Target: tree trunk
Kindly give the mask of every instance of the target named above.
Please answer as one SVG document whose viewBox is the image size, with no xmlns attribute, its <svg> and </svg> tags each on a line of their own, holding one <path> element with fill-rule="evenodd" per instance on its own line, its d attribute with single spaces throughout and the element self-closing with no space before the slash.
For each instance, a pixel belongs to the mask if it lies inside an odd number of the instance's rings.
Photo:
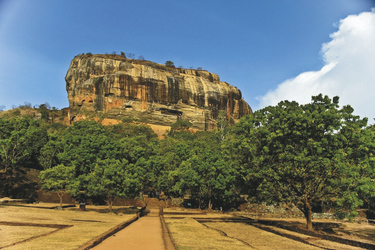
<svg viewBox="0 0 375 250">
<path fill-rule="evenodd" d="M 64 194 L 61 192 L 57 192 L 58 195 L 60 199 L 60 209 L 62 209 L 62 205 L 63 197 Z"/>
<path fill-rule="evenodd" d="M 209 207 L 209 212 L 213 211 L 212 210 L 212 201 L 210 197 L 209 201 L 209 205 L 208 209 Z"/>
<path fill-rule="evenodd" d="M 312 220 L 312 214 L 311 207 L 310 203 L 307 198 L 305 198 L 304 205 L 304 213 L 306 220 L 307 225 L 307 229 L 310 231 L 313 231 Z"/>
<path fill-rule="evenodd" d="M 108 197 L 107 201 L 106 201 L 108 205 L 110 212 L 112 212 L 113 199 L 109 197 Z"/>
</svg>

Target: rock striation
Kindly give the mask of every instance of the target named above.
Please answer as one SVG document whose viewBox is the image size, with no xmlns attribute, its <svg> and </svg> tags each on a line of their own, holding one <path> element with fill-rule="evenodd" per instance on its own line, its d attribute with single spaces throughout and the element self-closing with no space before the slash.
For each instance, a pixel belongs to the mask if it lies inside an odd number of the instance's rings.
<svg viewBox="0 0 375 250">
<path fill-rule="evenodd" d="M 234 123 L 243 116 L 253 113 L 250 107 L 243 99 L 240 90 L 225 82 L 221 82 L 218 75 L 202 70 L 185 69 L 165 66 L 148 61 L 127 59 L 119 55 L 101 55 L 81 54 L 72 60 L 65 78 L 70 108 L 74 112 L 85 110 L 91 112 L 100 112 L 113 119 L 121 119 L 127 117 L 132 117 L 151 124 L 170 126 L 179 119 L 188 120 L 193 124 L 193 128 L 201 130 L 209 130 L 215 128 L 220 110 L 225 110 L 230 123 Z"/>
</svg>

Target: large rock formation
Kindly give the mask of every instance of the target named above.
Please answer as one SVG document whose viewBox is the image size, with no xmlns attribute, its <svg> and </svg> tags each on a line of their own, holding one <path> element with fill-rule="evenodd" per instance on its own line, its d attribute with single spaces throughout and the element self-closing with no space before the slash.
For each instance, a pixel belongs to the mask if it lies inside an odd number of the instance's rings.
<svg viewBox="0 0 375 250">
<path fill-rule="evenodd" d="M 225 82 L 221 82 L 218 75 L 202 70 L 183 69 L 161 65 L 147 61 L 127 59 L 119 55 L 87 55 L 82 54 L 73 58 L 65 79 L 70 108 L 74 112 L 81 110 L 104 113 L 106 117 L 119 119 L 130 116 L 151 124 L 170 125 L 180 119 L 188 120 L 193 124 L 193 128 L 204 130 L 209 130 L 215 127 L 220 110 L 225 110 L 230 121 L 235 122 L 243 116 L 252 113 L 251 108 L 242 98 L 241 91 Z"/>
</svg>

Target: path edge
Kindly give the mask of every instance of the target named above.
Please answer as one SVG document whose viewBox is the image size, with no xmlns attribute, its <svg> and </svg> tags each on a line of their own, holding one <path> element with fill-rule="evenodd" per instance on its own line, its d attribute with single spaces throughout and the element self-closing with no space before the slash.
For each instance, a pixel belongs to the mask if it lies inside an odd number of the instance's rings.
<svg viewBox="0 0 375 250">
<path fill-rule="evenodd" d="M 167 226 L 166 225 L 163 214 L 163 210 L 162 207 L 159 211 L 159 215 L 161 223 L 163 236 L 164 245 L 166 250 L 176 250 L 176 248 L 175 244 L 172 239 L 169 231 Z"/>
<path fill-rule="evenodd" d="M 142 207 L 137 213 L 134 217 L 126 221 L 121 223 L 107 231 L 89 241 L 82 246 L 76 249 L 77 250 L 86 250 L 90 249 L 99 244 L 107 238 L 111 236 L 121 230 L 128 226 L 139 219 L 143 214 L 142 214 L 146 207 Z"/>
</svg>

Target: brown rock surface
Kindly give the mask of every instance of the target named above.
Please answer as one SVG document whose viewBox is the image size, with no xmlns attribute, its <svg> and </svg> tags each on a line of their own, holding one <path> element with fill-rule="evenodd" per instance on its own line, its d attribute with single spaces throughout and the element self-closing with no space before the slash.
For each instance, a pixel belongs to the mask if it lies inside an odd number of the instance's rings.
<svg viewBox="0 0 375 250">
<path fill-rule="evenodd" d="M 240 90 L 225 82 L 221 82 L 218 75 L 202 70 L 193 70 L 170 67 L 147 61 L 131 60 L 118 55 L 86 55 L 82 54 L 73 59 L 66 76 L 66 87 L 68 94 L 70 109 L 76 112 L 83 109 L 89 112 L 104 113 L 107 118 L 120 119 L 130 116 L 151 124 L 169 126 L 181 118 L 190 121 L 195 129 L 204 130 L 209 130 L 215 127 L 218 116 L 220 110 L 225 110 L 229 119 L 233 123 L 243 116 L 252 113 L 250 106 L 243 100 Z"/>
</svg>

